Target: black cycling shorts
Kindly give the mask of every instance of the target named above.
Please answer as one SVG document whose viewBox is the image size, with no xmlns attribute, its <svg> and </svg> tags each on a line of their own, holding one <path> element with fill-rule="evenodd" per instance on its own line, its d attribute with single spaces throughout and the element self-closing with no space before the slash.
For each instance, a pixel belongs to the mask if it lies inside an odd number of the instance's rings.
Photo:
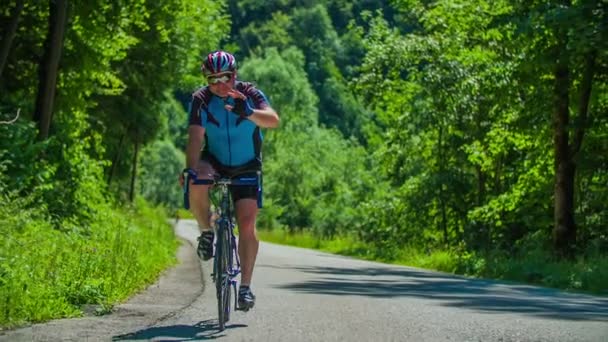
<svg viewBox="0 0 608 342">
<path fill-rule="evenodd" d="M 249 177 L 256 177 L 258 173 L 262 168 L 262 164 L 261 160 L 255 159 L 241 166 L 235 167 L 226 166 L 222 164 L 212 155 L 205 151 L 201 152 L 201 160 L 209 163 L 220 176 L 228 178 L 232 178 L 236 176 Z M 258 193 L 258 186 L 230 186 L 231 196 L 234 202 L 245 198 L 258 200 L 258 204 L 261 204 L 261 193 Z"/>
</svg>

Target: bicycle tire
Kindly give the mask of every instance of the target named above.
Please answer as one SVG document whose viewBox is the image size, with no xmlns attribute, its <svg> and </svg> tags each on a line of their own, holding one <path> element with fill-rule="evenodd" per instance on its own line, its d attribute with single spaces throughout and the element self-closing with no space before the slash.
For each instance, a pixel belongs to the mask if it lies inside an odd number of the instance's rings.
<svg viewBox="0 0 608 342">
<path fill-rule="evenodd" d="M 218 250 L 217 252 L 218 258 L 217 262 L 218 266 L 218 273 L 216 279 L 217 298 L 218 310 L 218 322 L 220 331 L 225 330 L 225 323 L 229 321 L 230 315 L 230 289 L 229 264 L 230 242 L 229 238 L 227 237 L 228 229 L 224 224 L 219 230 L 218 239 Z"/>
<path fill-rule="evenodd" d="M 228 322 L 230 319 L 230 309 L 231 287 L 232 277 L 228 275 L 228 273 L 232 274 L 233 269 L 231 268 L 233 267 L 231 255 L 233 251 L 231 243 L 230 234 L 230 230 L 226 228 L 225 233 L 225 251 L 226 271 L 227 273 L 225 285 L 225 295 L 223 299 L 224 301 L 225 317 L 225 322 Z"/>
<path fill-rule="evenodd" d="M 222 299 L 223 303 L 224 315 L 223 320 L 224 318 L 224 323 L 227 323 L 230 319 L 230 309 L 231 291 L 230 280 L 227 278 L 224 284 L 223 298 Z"/>
</svg>

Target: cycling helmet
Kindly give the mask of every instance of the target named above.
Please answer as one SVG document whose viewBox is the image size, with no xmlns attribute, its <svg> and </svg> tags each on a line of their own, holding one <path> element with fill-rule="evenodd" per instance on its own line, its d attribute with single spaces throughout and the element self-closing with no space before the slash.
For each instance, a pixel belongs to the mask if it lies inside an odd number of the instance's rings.
<svg viewBox="0 0 608 342">
<path fill-rule="evenodd" d="M 213 52 L 208 55 L 201 66 L 201 70 L 206 76 L 223 72 L 231 72 L 236 70 L 236 61 L 233 55 L 229 53 L 224 51 L 219 50 Z"/>
</svg>

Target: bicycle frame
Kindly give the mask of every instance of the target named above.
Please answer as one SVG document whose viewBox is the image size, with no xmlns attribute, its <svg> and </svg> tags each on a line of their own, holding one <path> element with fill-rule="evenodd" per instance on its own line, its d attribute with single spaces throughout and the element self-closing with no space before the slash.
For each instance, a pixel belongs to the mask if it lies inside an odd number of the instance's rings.
<svg viewBox="0 0 608 342">
<path fill-rule="evenodd" d="M 225 329 L 225 323 L 230 319 L 230 303 L 231 287 L 234 292 L 234 308 L 238 311 L 237 284 L 235 279 L 240 273 L 240 261 L 238 257 L 236 238 L 234 232 L 235 225 L 232 219 L 233 208 L 231 199 L 229 186 L 247 186 L 258 185 L 258 207 L 261 203 L 261 172 L 258 171 L 256 177 L 241 177 L 210 179 L 197 179 L 189 173 L 185 172 L 184 192 L 184 203 L 187 210 L 189 207 L 189 185 L 191 180 L 193 185 L 204 184 L 216 186 L 219 190 L 220 194 L 219 206 L 216 206 L 219 218 L 215 221 L 214 225 L 216 229 L 216 251 L 214 257 L 214 264 L 212 277 L 216 286 L 216 290 L 218 303 L 218 319 L 220 331 Z"/>
</svg>

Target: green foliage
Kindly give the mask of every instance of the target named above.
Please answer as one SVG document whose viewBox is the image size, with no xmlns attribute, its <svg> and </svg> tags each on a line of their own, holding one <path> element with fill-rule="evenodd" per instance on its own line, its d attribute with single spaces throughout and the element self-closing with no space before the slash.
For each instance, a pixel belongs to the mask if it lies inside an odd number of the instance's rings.
<svg viewBox="0 0 608 342">
<path fill-rule="evenodd" d="M 347 137 L 354 136 L 363 142 L 362 126 L 367 122 L 368 115 L 361 104 L 354 97 L 347 85 L 347 81 L 343 76 L 343 72 L 353 72 L 350 64 L 355 65 L 360 61 L 355 57 L 350 59 L 347 52 L 354 51 L 362 56 L 360 35 L 348 34 L 348 44 L 344 46 L 334 26 L 326 5 L 318 2 L 306 6 L 288 2 L 272 2 L 256 5 L 240 2 L 231 6 L 232 15 L 242 16 L 247 8 L 247 16 L 254 19 L 249 21 L 246 27 L 238 30 L 241 55 L 263 56 L 266 50 L 275 48 L 282 52 L 297 47 L 304 55 L 303 66 L 307 77 L 318 98 L 318 112 L 319 122 L 324 125 L 337 128 Z M 351 7 L 344 4 L 331 2 L 333 13 L 350 16 Z M 272 18 L 254 14 L 263 9 L 272 14 Z M 240 28 L 239 23 L 241 19 L 237 18 L 232 27 Z"/>
<path fill-rule="evenodd" d="M 354 255 L 361 256 L 356 253 L 367 249 L 365 245 L 356 239 L 348 236 L 340 237 L 336 236 L 330 239 L 325 238 L 321 238 L 315 234 L 308 232 L 288 232 L 284 230 L 276 229 L 272 230 L 265 230 L 258 232 L 258 235 L 261 240 L 269 242 L 306 248 L 318 249 L 327 252 L 348 255 Z"/>
<path fill-rule="evenodd" d="M 253 80 L 269 96 L 273 106 L 281 115 L 281 127 L 275 131 L 270 131 L 265 140 L 264 185 L 266 202 L 260 222 L 260 227 L 272 228 L 285 226 L 291 229 L 312 229 L 321 236 L 331 236 L 357 223 L 360 213 L 356 208 L 357 203 L 363 200 L 366 192 L 374 186 L 374 179 L 366 169 L 367 160 L 366 151 L 353 141 L 345 140 L 337 131 L 318 127 L 317 119 L 316 97 L 306 78 L 304 59 L 302 53 L 294 47 L 280 54 L 274 49 L 267 50 L 265 57 L 252 57 L 244 62 L 239 72 L 244 80 Z"/>
<path fill-rule="evenodd" d="M 75 111 L 70 121 L 71 131 L 56 136 L 44 142 L 33 143 L 37 134 L 34 125 L 20 121 L 10 125 L 0 125 L 0 130 L 9 138 L 0 142 L 0 153 L 3 157 L 3 173 L 7 182 L 7 188 L 24 194 L 31 194 L 30 206 L 44 206 L 57 225 L 64 219 L 85 222 L 94 214 L 96 203 L 106 202 L 105 196 L 99 185 L 99 181 L 102 177 L 102 162 L 92 158 L 90 153 L 102 148 L 98 145 L 100 138 L 95 132 L 87 132 L 88 126 L 83 120 L 83 113 Z M 66 117 L 60 112 L 57 116 L 57 122 L 62 122 Z"/>
<path fill-rule="evenodd" d="M 185 163 L 185 158 L 183 152 L 179 150 L 169 141 L 157 141 L 152 144 L 142 151 L 143 156 L 140 160 L 139 171 L 139 191 L 144 198 L 152 203 L 159 205 L 164 205 L 171 209 L 177 209 L 183 205 L 183 200 L 182 191 L 177 181 L 177 176 L 182 170 Z"/>
<path fill-rule="evenodd" d="M 0 79 L 0 195 L 0 233 L 3 237 L 0 250 L 0 301 L 3 309 L 0 315 L 0 325 L 6 326 L 78 314 L 80 306 L 87 303 L 101 304 L 105 309 L 148 284 L 173 261 L 176 244 L 162 208 L 151 208 L 138 199 L 135 209 L 122 204 L 137 150 L 161 137 L 159 141 L 144 150 L 142 174 L 141 184 L 146 197 L 165 206 L 176 206 L 178 193 L 176 176 L 183 163 L 183 157 L 172 144 L 184 144 L 185 112 L 169 94 L 192 89 L 200 82 L 200 58 L 216 47 L 227 32 L 229 23 L 222 4 L 208 0 L 124 1 L 71 1 L 61 59 L 49 139 L 38 143 L 35 123 L 30 122 L 36 96 L 40 61 L 48 28 L 49 2 L 26 2 L 18 24 L 17 34 L 8 51 L 8 57 Z M 0 36 L 5 36 L 14 2 L 0 12 Z M 18 110 L 22 114 L 15 123 L 6 123 Z M 108 191 L 107 182 L 113 178 L 118 185 Z"/>
<path fill-rule="evenodd" d="M 305 131 L 318 125 L 318 100 L 309 83 L 306 74 L 303 69 L 304 65 L 304 58 L 300 50 L 292 47 L 280 53 L 275 49 L 267 49 L 264 56 L 254 56 L 244 61 L 239 71 L 239 78 L 255 83 L 270 99 L 271 104 L 281 115 L 281 129 L 292 131 Z"/>
<path fill-rule="evenodd" d="M 65 46 L 62 56 L 55 112 L 70 112 L 78 108 L 93 130 L 102 133 L 105 154 L 96 158 L 116 159 L 105 171 L 113 170 L 114 174 L 127 180 L 132 165 L 128 153 L 134 151 L 133 145 L 150 142 L 162 133 L 164 119 L 159 114 L 168 100 L 164 94 L 179 89 L 193 89 L 199 82 L 199 64 L 202 55 L 217 46 L 228 28 L 222 5 L 208 0 L 188 1 L 173 0 L 169 1 L 119 1 L 77 2 L 70 9 L 68 27 L 66 31 Z M 33 51 L 22 53 L 23 49 L 16 48 L 9 56 L 7 68 L 0 83 L 1 92 L 0 101 L 13 108 L 22 108 L 25 113 L 29 112 L 35 98 L 37 56 L 41 55 L 41 45 L 45 34 L 44 30 L 29 30 L 28 27 L 46 27 L 48 4 L 35 7 L 27 4 L 14 46 L 29 46 Z M 52 135 L 61 129 L 54 119 Z M 199 38 L 206 35 L 205 41 Z"/>
<path fill-rule="evenodd" d="M 142 201 L 137 202 L 137 208 L 120 210 L 98 203 L 96 213 L 88 226 L 73 227 L 67 221 L 59 230 L 50 226 L 44 212 L 38 209 L 22 210 L 29 198 L 20 198 L 0 188 L 4 205 L 0 209 L 0 233 L 3 237 L 0 252 L 0 299 L 3 309 L 0 313 L 0 326 L 4 327 L 54 318 L 78 316 L 83 304 L 97 304 L 109 306 L 129 296 L 154 280 L 160 272 L 173 263 L 177 243 L 170 228 L 166 223 L 166 217 L 162 210 L 148 206 Z"/>
<path fill-rule="evenodd" d="M 8 189 L 30 188 L 42 183 L 49 181 L 56 171 L 46 163 L 32 163 L 41 152 L 49 144 L 44 142 L 32 143 L 36 139 L 37 131 L 33 122 L 29 122 L 21 117 L 14 123 L 10 125 L 0 125 L 0 135 L 5 138 L 0 139 L 0 175 L 7 182 L 6 185 Z"/>
<path fill-rule="evenodd" d="M 246 42 L 250 48 L 256 47 L 255 53 L 263 52 L 266 48 L 271 47 L 281 50 L 286 49 L 293 45 L 293 37 L 288 33 L 286 28 L 291 26 L 292 18 L 281 11 L 272 13 L 272 18 L 269 20 L 260 24 L 256 22 L 252 22 L 246 27 L 242 29 L 239 33 Z"/>
<path fill-rule="evenodd" d="M 100 187 L 100 182 L 103 178 L 103 167 L 107 162 L 97 159 L 103 152 L 103 148 L 100 144 L 102 136 L 91 130 L 89 126 L 85 121 L 86 113 L 75 110 L 70 113 L 58 113 L 56 120 L 60 129 L 57 135 L 50 139 L 49 148 L 46 152 L 50 160 L 56 162 L 57 166 L 54 181 L 50 182 L 49 189 L 43 192 L 43 197 L 48 206 L 51 215 L 59 220 L 64 219 L 76 219 L 78 223 L 86 224 L 95 214 L 98 203 L 105 203 L 107 199 L 103 187 Z"/>
<path fill-rule="evenodd" d="M 606 257 L 596 252 L 583 253 L 574 261 L 557 260 L 547 245 L 538 244 L 546 238 L 533 234 L 518 243 L 516 252 L 506 253 L 502 250 L 493 250 L 483 254 L 461 252 L 458 256 L 458 267 L 457 272 L 472 276 L 509 280 L 569 290 L 590 292 L 598 294 L 606 294 L 607 275 L 602 265 L 606 263 Z"/>
<path fill-rule="evenodd" d="M 544 0 L 531 2 L 424 0 L 229 1 L 224 4 L 207 0 L 117 1 L 71 2 L 49 140 L 37 143 L 35 125 L 30 121 L 37 92 L 39 59 L 43 54 L 49 16 L 49 3 L 26 2 L 0 81 L 0 121 L 10 120 L 19 109 L 22 116 L 12 124 L 0 124 L 0 192 L 0 219 L 3 248 L 0 252 L 0 302 L 7 303 L 2 325 L 76 314 L 82 303 L 101 303 L 108 306 L 145 282 L 129 283 L 125 272 L 141 271 L 136 278 L 149 280 L 169 261 L 174 243 L 160 216 L 147 223 L 139 220 L 155 214 L 140 202 L 138 212 L 113 209 L 106 202 L 121 206 L 135 175 L 137 190 L 149 201 L 174 210 L 182 205 L 176 177 L 183 164 L 187 117 L 181 102 L 188 102 L 190 92 L 201 85 L 200 60 L 208 52 L 222 46 L 238 55 L 240 79 L 253 82 L 264 91 L 281 117 L 281 127 L 265 132 L 265 205 L 258 224 L 285 241 L 347 254 L 478 276 L 504 278 L 572 289 L 599 291 L 606 288 L 606 274 L 608 178 L 608 125 L 606 7 L 598 0 L 559 4 Z M 548 246 L 553 223 L 554 160 L 553 125 L 555 68 L 567 66 L 569 119 L 566 129 L 575 175 L 574 196 L 578 251 L 571 261 L 555 260 Z M 0 11 L 0 36 L 5 37 L 14 1 Z M 592 70 L 588 108 L 585 99 L 585 70 Z M 302 230 L 303 236 L 286 234 Z"/>
<path fill-rule="evenodd" d="M 107 158 L 113 160 L 112 168 L 106 169 L 109 178 L 117 175 L 119 180 L 130 181 L 133 156 L 136 145 L 149 143 L 165 134 L 167 119 L 177 119 L 170 122 L 172 133 L 175 133 L 175 125 L 185 124 L 185 120 L 181 121 L 174 101 L 166 95 L 177 90 L 188 91 L 195 89 L 200 82 L 200 61 L 207 52 L 216 48 L 227 29 L 228 20 L 223 13 L 223 6 L 216 2 L 206 0 L 190 1 L 174 0 L 165 2 L 151 1 L 146 3 L 146 16 L 139 27 L 131 33 L 137 42 L 127 52 L 122 60 L 115 67 L 126 86 L 120 96 L 100 96 L 99 116 L 103 118 L 99 128 L 103 132 L 107 151 Z M 184 140 L 174 136 L 179 143 Z"/>
<path fill-rule="evenodd" d="M 358 103 L 345 85 L 346 81 L 343 77 L 336 63 L 337 56 L 343 51 L 340 40 L 325 6 L 319 4 L 311 8 L 302 7 L 294 9 L 292 16 L 292 25 L 289 30 L 294 39 L 295 44 L 305 53 L 307 74 L 320 100 L 319 104 L 320 122 L 328 126 L 338 128 L 347 137 L 354 136 L 361 139 L 361 122 L 366 119 L 363 107 Z"/>
<path fill-rule="evenodd" d="M 521 246 L 517 254 L 508 254 L 500 250 L 494 250 L 484 254 L 464 251 L 460 249 L 423 249 L 419 247 L 407 245 L 391 255 L 383 254 L 376 245 L 348 235 L 323 238 L 309 232 L 287 232 L 283 230 L 260 231 L 259 236 L 263 241 L 313 249 L 370 260 L 375 260 L 451 273 L 460 274 L 473 277 L 490 278 L 526 283 L 574 291 L 605 295 L 608 282 L 608 274 L 604 266 L 608 261 L 605 256 L 593 253 L 582 256 L 573 262 L 555 260 L 551 252 L 536 244 Z"/>
<path fill-rule="evenodd" d="M 374 174 L 375 184 L 358 205 L 358 211 L 375 215 L 360 215 L 354 226 L 358 236 L 374 246 L 370 254 L 387 260 L 397 258 L 407 243 L 430 248 L 461 248 L 468 251 L 502 250 L 512 253 L 517 242 L 532 235 L 546 243 L 553 221 L 554 160 L 551 122 L 553 78 L 551 74 L 560 32 L 565 32 L 569 42 L 566 56 L 572 71 L 572 112 L 578 106 L 582 65 L 588 55 L 604 44 L 605 27 L 600 24 L 606 10 L 596 1 L 560 6 L 543 1 L 528 4 L 497 1 L 458 2 L 406 0 L 370 5 L 365 2 L 326 1 L 309 7 L 288 1 L 254 4 L 249 2 L 230 5 L 230 12 L 240 16 L 233 24 L 233 31 L 238 33 L 241 54 L 253 53 L 243 70 L 269 70 L 256 73 L 255 79 L 272 98 L 274 93 L 280 94 L 277 104 L 285 125 L 268 135 L 266 162 L 272 216 L 281 218 L 271 225 L 308 229 L 323 234 L 335 232 L 323 223 L 341 215 L 318 208 L 334 208 L 330 202 L 317 207 L 312 203 L 323 203 L 324 196 L 313 196 L 300 188 L 316 189 L 317 179 L 324 179 L 323 171 L 315 167 L 339 169 L 342 162 L 333 163 L 301 136 L 292 132 L 293 118 L 306 123 L 307 138 L 335 140 L 322 148 L 334 149 L 341 144 L 329 135 L 319 133 L 300 117 L 308 108 L 283 93 L 301 83 L 301 74 L 277 59 L 295 46 L 304 54 L 303 62 L 290 63 L 303 70 L 318 98 L 318 123 L 339 128 L 344 135 L 355 135 L 366 145 L 365 159 L 353 158 Z M 601 209 L 606 181 L 603 158 L 606 148 L 598 139 L 606 128 L 601 112 L 605 112 L 605 72 L 597 72 L 588 113 L 594 124 L 576 117 L 568 128 L 573 137 L 582 126 L 586 127 L 584 144 L 576 158 L 577 168 L 576 211 L 581 248 L 606 246 L 606 234 L 599 224 L 606 221 Z M 350 193 L 330 182 L 336 194 L 326 197 L 347 204 Z M 280 72 L 270 70 L 270 65 L 289 70 L 296 82 L 276 77 Z M 246 29 L 238 29 L 246 11 L 249 24 Z M 595 61 L 605 66 L 605 53 L 598 53 Z M 341 206 L 343 216 L 352 217 L 348 206 Z M 276 193 L 294 194 L 294 200 Z M 356 97 L 349 94 L 349 89 L 356 89 Z M 272 21 L 261 13 L 272 13 Z M 310 159 L 305 151 L 315 151 Z M 336 224 L 351 222 L 341 218 Z M 278 176 L 280 188 L 272 179 Z M 297 103 L 290 108 L 284 103 Z"/>
<path fill-rule="evenodd" d="M 161 105 L 159 111 L 159 115 L 163 121 L 161 131 L 162 133 L 159 139 L 164 139 L 162 138 L 170 139 L 174 146 L 181 150 L 185 150 L 187 141 L 187 131 L 185 127 L 188 120 L 188 115 L 184 107 L 179 101 L 178 99 L 172 96 L 166 95 L 165 100 Z"/>
<path fill-rule="evenodd" d="M 279 221 L 293 229 L 309 227 L 321 236 L 331 236 L 354 225 L 362 214 L 357 208 L 357 204 L 363 200 L 367 191 L 373 188 L 375 179 L 365 168 L 366 158 L 364 150 L 357 146 L 356 142 L 344 141 L 336 131 L 317 129 L 311 129 L 307 132 L 281 132 L 273 142 L 273 154 L 267 157 L 265 163 L 265 194 L 272 199 L 272 204 L 281 207 Z"/>
</svg>

